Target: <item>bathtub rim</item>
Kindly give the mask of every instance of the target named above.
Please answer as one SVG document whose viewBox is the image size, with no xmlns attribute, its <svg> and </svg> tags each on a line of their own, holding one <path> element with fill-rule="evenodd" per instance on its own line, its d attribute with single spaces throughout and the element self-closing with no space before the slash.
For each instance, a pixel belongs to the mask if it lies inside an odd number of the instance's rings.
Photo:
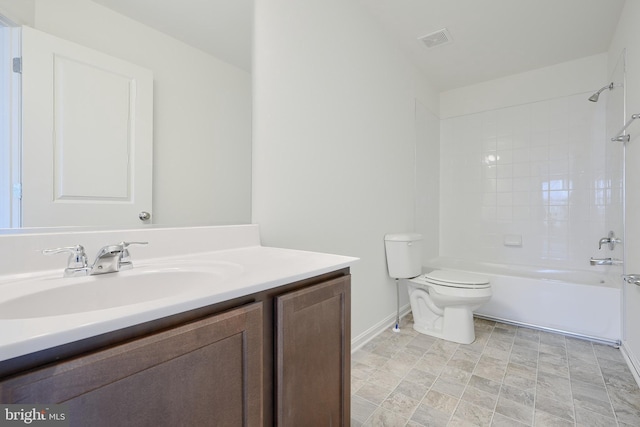
<svg viewBox="0 0 640 427">
<path fill-rule="evenodd" d="M 621 272 L 605 271 L 601 269 L 595 270 L 561 269 L 544 266 L 513 264 L 500 264 L 493 262 L 480 261 L 444 256 L 440 256 L 423 262 L 423 274 L 438 269 L 442 270 L 459 271 L 487 276 L 493 276 L 514 277 L 553 282 L 565 283 L 577 285 L 594 286 L 618 289 L 622 289 L 624 283 Z"/>
</svg>

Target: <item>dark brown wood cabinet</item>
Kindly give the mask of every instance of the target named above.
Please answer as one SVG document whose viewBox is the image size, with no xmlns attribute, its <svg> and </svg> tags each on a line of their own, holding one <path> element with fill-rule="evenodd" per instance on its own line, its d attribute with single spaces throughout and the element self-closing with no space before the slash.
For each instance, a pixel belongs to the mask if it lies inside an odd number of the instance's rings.
<svg viewBox="0 0 640 427">
<path fill-rule="evenodd" d="M 66 403 L 71 426 L 235 426 L 262 426 L 262 348 L 262 303 L 255 303 L 95 353 L 64 362 L 0 383 L 0 400 L 4 402 L 36 404 Z"/>
<path fill-rule="evenodd" d="M 350 419 L 350 277 L 348 268 L 337 271 L 111 333 L 0 363 L 0 403 L 67 403 L 71 426 L 273 426 L 348 426 Z"/>
<path fill-rule="evenodd" d="M 350 377 L 350 297 L 348 277 L 343 277 L 315 286 L 295 291 L 276 297 L 276 426 L 348 426 L 350 418 L 350 381 L 346 380 Z"/>
</svg>

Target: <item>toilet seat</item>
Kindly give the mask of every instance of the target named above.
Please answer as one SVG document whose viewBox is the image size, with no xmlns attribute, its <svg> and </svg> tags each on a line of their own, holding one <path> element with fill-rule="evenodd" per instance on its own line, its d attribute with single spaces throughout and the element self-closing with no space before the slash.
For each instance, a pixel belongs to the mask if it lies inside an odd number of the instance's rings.
<svg viewBox="0 0 640 427">
<path fill-rule="evenodd" d="M 425 281 L 432 284 L 437 285 L 455 288 L 470 289 L 482 289 L 490 287 L 490 282 L 484 277 L 459 271 L 453 272 L 445 270 L 435 270 L 420 277 Z"/>
<path fill-rule="evenodd" d="M 475 334 L 473 318 L 473 311 L 491 299 L 492 293 L 490 282 L 484 276 L 457 271 L 436 270 L 409 280 L 407 284 L 411 306 L 414 318 L 414 329 L 421 333 L 443 339 L 464 344 L 471 344 L 475 339 Z"/>
</svg>

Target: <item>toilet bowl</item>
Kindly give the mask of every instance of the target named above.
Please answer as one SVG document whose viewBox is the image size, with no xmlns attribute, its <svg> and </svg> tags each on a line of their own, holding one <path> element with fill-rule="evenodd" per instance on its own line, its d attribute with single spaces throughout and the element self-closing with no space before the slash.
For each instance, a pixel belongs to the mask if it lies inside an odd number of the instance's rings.
<svg viewBox="0 0 640 427">
<path fill-rule="evenodd" d="M 469 344 L 475 340 L 475 335 L 473 319 L 473 311 L 491 299 L 492 292 L 489 281 L 481 276 L 460 272 L 454 272 L 443 270 L 436 270 L 429 273 L 420 275 L 408 281 L 408 289 L 414 321 L 414 328 L 417 332 L 458 343 Z"/>
<path fill-rule="evenodd" d="M 471 344 L 475 339 L 473 311 L 489 300 L 492 294 L 489 281 L 481 276 L 463 272 L 455 272 L 444 270 L 436 270 L 426 274 L 421 274 L 421 249 L 422 235 L 414 233 L 385 234 L 385 251 L 389 276 L 395 279 L 397 285 L 401 279 L 407 279 L 410 302 L 414 320 L 414 329 L 420 333 L 463 344 Z M 398 319 L 399 317 L 399 301 L 398 303 Z"/>
</svg>

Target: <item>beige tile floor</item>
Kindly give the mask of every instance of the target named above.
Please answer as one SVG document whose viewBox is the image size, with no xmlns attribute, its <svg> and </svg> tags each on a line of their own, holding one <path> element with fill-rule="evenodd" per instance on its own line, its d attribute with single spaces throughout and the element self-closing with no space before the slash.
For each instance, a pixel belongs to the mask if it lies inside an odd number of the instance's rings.
<svg viewBox="0 0 640 427">
<path fill-rule="evenodd" d="M 640 426 L 640 391 L 619 350 L 608 346 L 557 334 L 475 318 L 476 341 L 469 345 L 457 344 L 419 334 L 411 328 L 411 315 L 405 317 L 400 332 L 385 331 L 352 355 L 352 426 L 509 426 L 566 426 L 613 427 Z"/>
</svg>

